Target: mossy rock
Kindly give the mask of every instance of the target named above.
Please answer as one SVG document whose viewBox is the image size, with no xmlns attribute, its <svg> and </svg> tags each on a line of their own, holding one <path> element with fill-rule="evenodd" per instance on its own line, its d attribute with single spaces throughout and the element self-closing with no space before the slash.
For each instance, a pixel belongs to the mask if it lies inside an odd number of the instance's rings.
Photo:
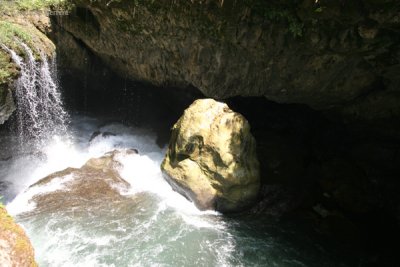
<svg viewBox="0 0 400 267">
<path fill-rule="evenodd" d="M 31 185 L 29 189 L 48 185 L 57 180 L 60 181 L 63 187 L 67 188 L 67 190 L 60 190 L 34 195 L 30 201 L 34 202 L 36 207 L 34 210 L 25 215 L 30 216 L 36 214 L 52 214 L 56 212 L 64 211 L 74 206 L 74 212 L 84 212 L 95 203 L 105 203 L 103 204 L 125 201 L 129 201 L 131 198 L 121 195 L 120 190 L 128 191 L 131 185 L 121 177 L 118 172 L 118 168 L 120 168 L 121 164 L 118 159 L 122 154 L 123 156 L 136 154 L 135 150 L 127 149 L 121 149 L 109 152 L 98 158 L 92 158 L 85 163 L 81 168 L 68 168 L 64 170 L 53 173 Z"/>
<path fill-rule="evenodd" d="M 30 241 L 25 232 L 13 219 L 7 212 L 3 206 L 0 206 L 0 261 L 2 266 L 8 266 L 31 267 L 36 267 L 37 265 L 34 258 L 34 251 Z"/>
<path fill-rule="evenodd" d="M 4 123 L 9 117 L 15 109 L 15 106 L 12 97 L 13 81 L 17 79 L 19 75 L 19 70 L 17 65 L 13 61 L 6 48 L 2 47 L 3 46 L 13 50 L 20 56 L 24 58 L 28 56 L 20 43 L 25 43 L 32 51 L 36 60 L 40 60 L 44 57 L 51 58 L 55 55 L 55 46 L 46 35 L 34 26 L 35 21 L 31 21 L 21 13 L 22 14 L 17 13 L 12 17 L 4 15 L 7 11 L 6 9 L 0 17 L 0 100 L 0 124 Z M 44 13 L 41 15 L 35 16 L 36 19 L 48 24 L 51 23 Z"/>
<path fill-rule="evenodd" d="M 1 90 L 6 88 L 3 86 L 9 83 L 11 81 L 18 75 L 18 71 L 15 64 L 12 62 L 10 57 L 5 51 L 1 50 L 0 51 L 0 104 L 2 99 L 1 94 Z"/>
<path fill-rule="evenodd" d="M 30 47 L 33 52 L 36 59 L 40 60 L 42 54 L 48 57 L 52 57 L 55 51 L 55 46 L 51 40 L 43 33 L 38 30 L 32 23 L 28 22 L 21 16 L 15 16 L 17 17 L 0 19 L 0 44 L 2 44 L 13 50 L 18 54 L 24 57 L 24 51 L 20 44 L 21 41 Z M 5 51 L 3 49 L 1 51 Z"/>
</svg>

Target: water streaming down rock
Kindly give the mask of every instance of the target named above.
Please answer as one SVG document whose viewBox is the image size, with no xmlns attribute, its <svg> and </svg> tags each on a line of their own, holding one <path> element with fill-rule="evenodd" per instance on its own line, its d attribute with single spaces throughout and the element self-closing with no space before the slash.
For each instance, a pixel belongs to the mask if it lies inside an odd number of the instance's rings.
<svg viewBox="0 0 400 267">
<path fill-rule="evenodd" d="M 33 52 L 24 42 L 18 41 L 25 54 L 25 60 L 13 50 L 2 44 L 2 48 L 10 53 L 13 60 L 20 69 L 21 74 L 19 78 L 15 83 L 15 97 L 17 109 L 17 128 L 20 145 L 33 143 L 35 146 L 40 147 L 50 138 L 55 135 L 65 135 L 67 131 L 66 126 L 68 119 L 68 115 L 63 106 L 56 75 L 57 75 L 55 57 L 51 58 L 51 64 L 45 54 L 39 51 L 40 60 L 36 60 Z"/>
</svg>

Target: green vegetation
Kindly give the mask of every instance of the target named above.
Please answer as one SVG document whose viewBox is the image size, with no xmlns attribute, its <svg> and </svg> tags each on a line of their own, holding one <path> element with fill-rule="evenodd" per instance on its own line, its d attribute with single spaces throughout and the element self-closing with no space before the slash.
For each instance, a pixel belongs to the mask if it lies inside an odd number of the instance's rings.
<svg viewBox="0 0 400 267">
<path fill-rule="evenodd" d="M 17 4 L 20 9 L 27 10 L 39 10 L 53 6 L 55 7 L 60 6 L 65 6 L 67 1 L 65 0 L 19 0 L 21 1 L 17 1 Z"/>
<path fill-rule="evenodd" d="M 16 37 L 27 43 L 31 43 L 32 41 L 32 36 L 27 32 L 26 28 L 23 27 L 17 24 L 6 21 L 0 21 L 0 43 L 4 44 L 8 46 L 13 46 Z"/>
<path fill-rule="evenodd" d="M 298 18 L 288 9 L 282 8 L 265 8 L 263 11 L 263 16 L 268 19 L 272 21 L 286 21 L 288 24 L 288 28 L 289 32 L 291 32 L 294 37 L 301 37 L 303 33 L 303 30 L 304 24 L 300 22 Z"/>
<path fill-rule="evenodd" d="M 264 2 L 262 1 L 246 0 L 245 3 L 247 6 L 266 19 L 273 22 L 278 22 L 287 23 L 288 27 L 288 31 L 295 37 L 300 37 L 303 35 L 303 31 L 304 25 L 297 16 L 295 12 L 292 7 L 287 6 L 273 5 L 266 1 Z"/>
<path fill-rule="evenodd" d="M 4 0 L 0 2 L 0 4 L 1 8 L 4 13 L 16 12 L 21 11 L 41 11 L 48 9 L 52 7 L 59 8 L 68 8 L 70 5 L 68 0 Z"/>
<path fill-rule="evenodd" d="M 16 72 L 12 71 L 15 70 L 15 67 L 10 61 L 9 55 L 4 51 L 0 49 L 0 103 L 4 102 L 5 96 L 5 92 L 2 87 L 2 85 L 7 83 L 13 75 Z"/>
<path fill-rule="evenodd" d="M 11 73 L 5 70 L 0 67 L 0 84 L 4 84 L 8 80 L 11 75 Z M 5 97 L 5 93 L 1 87 L 0 90 L 0 103 L 2 103 L 4 101 Z M 0 56 L 2 56 L 1 54 Z"/>
<path fill-rule="evenodd" d="M 24 51 L 16 40 L 19 40 L 25 43 L 30 47 L 37 47 L 37 42 L 42 43 L 40 33 L 35 29 L 30 28 L 29 26 L 25 25 L 23 20 L 24 16 L 24 12 L 46 12 L 52 9 L 58 9 L 67 10 L 69 0 L 0 0 L 0 43 L 15 51 L 22 56 L 24 56 Z M 17 70 L 15 64 L 11 61 L 7 51 L 6 51 L 0 47 L 0 85 L 7 84 L 11 79 L 17 75 Z M 35 54 L 35 57 L 39 58 L 39 54 Z"/>
<path fill-rule="evenodd" d="M 17 52 L 23 55 L 23 51 L 16 41 L 17 38 L 32 47 L 34 42 L 32 36 L 27 28 L 17 24 L 6 21 L 0 21 L 0 44 L 3 44 Z M 16 75 L 16 69 L 14 63 L 11 62 L 8 53 L 2 49 L 0 49 L 0 84 L 6 84 L 12 77 Z"/>
</svg>

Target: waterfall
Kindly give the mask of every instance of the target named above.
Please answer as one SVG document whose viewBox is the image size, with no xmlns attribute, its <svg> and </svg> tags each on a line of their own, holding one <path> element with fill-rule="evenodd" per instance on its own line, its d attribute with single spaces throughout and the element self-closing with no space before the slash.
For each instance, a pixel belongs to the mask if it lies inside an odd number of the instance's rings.
<svg viewBox="0 0 400 267">
<path fill-rule="evenodd" d="M 15 98 L 17 109 L 17 130 L 20 144 L 33 144 L 39 148 L 50 138 L 56 135 L 64 135 L 68 132 L 66 126 L 68 119 L 68 115 L 63 106 L 56 76 L 57 75 L 56 68 L 55 57 L 52 58 L 50 63 L 44 53 L 40 53 L 40 61 L 35 60 L 34 52 L 23 42 L 17 40 L 24 52 L 25 58 L 21 57 L 13 50 L 4 45 L 1 45 L 3 49 L 7 51 L 20 69 L 20 77 L 15 83 Z"/>
</svg>

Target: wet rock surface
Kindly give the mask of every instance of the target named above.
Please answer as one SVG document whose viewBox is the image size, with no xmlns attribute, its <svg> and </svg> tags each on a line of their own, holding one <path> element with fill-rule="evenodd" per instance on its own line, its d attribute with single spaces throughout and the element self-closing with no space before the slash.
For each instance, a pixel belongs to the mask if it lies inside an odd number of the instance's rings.
<svg viewBox="0 0 400 267">
<path fill-rule="evenodd" d="M 135 150 L 127 149 L 125 150 L 116 150 L 107 153 L 99 158 L 93 158 L 88 161 L 79 169 L 71 168 L 49 175 L 31 186 L 29 190 L 33 190 L 37 187 L 56 186 L 59 188 L 53 191 L 36 195 L 30 200 L 35 203 L 36 207 L 32 212 L 35 214 L 61 211 L 65 209 L 75 209 L 82 212 L 87 208 L 97 203 L 101 207 L 116 202 L 127 201 L 129 198 L 122 196 L 121 192 L 129 190 L 130 186 L 128 182 L 121 178 L 118 172 L 120 165 L 118 161 L 118 156 L 129 154 L 137 154 Z"/>
</svg>

